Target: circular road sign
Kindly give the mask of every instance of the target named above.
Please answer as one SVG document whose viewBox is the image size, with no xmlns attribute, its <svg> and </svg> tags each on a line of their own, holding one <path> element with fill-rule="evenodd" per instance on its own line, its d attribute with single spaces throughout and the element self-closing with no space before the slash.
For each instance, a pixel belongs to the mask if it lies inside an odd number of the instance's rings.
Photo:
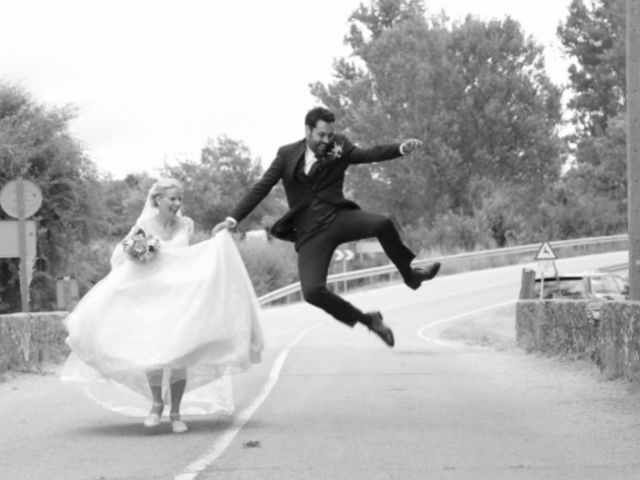
<svg viewBox="0 0 640 480">
<path fill-rule="evenodd" d="M 0 205 L 5 212 L 11 217 L 18 218 L 18 205 L 17 190 L 18 180 L 12 180 L 3 186 L 0 192 Z M 34 183 L 27 180 L 23 180 L 24 201 L 25 209 L 24 213 L 26 218 L 30 217 L 38 211 L 42 203 L 42 193 L 40 188 Z"/>
</svg>

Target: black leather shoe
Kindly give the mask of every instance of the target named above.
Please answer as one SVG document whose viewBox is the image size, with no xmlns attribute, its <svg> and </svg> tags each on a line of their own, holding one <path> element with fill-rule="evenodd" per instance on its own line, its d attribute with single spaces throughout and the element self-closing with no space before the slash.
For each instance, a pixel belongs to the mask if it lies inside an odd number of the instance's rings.
<svg viewBox="0 0 640 480">
<path fill-rule="evenodd" d="M 421 285 L 423 281 L 431 280 L 436 276 L 441 266 L 440 262 L 435 262 L 423 268 L 413 268 L 409 279 L 405 279 L 405 283 L 414 290 L 418 289 Z"/>
<path fill-rule="evenodd" d="M 371 323 L 368 326 L 369 329 L 375 333 L 390 347 L 394 347 L 394 337 L 393 332 L 383 321 L 383 316 L 379 311 L 375 311 L 364 314 L 371 319 Z"/>
</svg>

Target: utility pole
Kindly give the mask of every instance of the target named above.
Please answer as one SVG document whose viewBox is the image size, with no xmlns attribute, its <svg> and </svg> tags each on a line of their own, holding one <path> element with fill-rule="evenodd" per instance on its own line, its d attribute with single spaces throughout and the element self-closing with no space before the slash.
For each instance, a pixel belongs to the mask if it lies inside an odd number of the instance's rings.
<svg viewBox="0 0 640 480">
<path fill-rule="evenodd" d="M 626 89 L 627 159 L 628 181 L 628 218 L 629 240 L 629 264 L 630 300 L 640 300 L 640 0 L 626 0 Z"/>
</svg>

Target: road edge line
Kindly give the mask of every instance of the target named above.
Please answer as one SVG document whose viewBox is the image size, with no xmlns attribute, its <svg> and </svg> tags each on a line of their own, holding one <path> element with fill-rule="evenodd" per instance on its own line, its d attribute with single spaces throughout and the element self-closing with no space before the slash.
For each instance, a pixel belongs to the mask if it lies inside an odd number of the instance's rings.
<svg viewBox="0 0 640 480">
<path fill-rule="evenodd" d="M 269 373 L 268 379 L 255 399 L 237 415 L 230 428 L 225 431 L 221 436 L 216 439 L 208 451 L 202 456 L 190 464 L 179 474 L 174 477 L 174 480 L 194 480 L 222 454 L 247 422 L 266 399 L 273 389 L 278 380 L 286 359 L 291 350 L 302 338 L 308 332 L 324 324 L 326 322 L 321 322 L 310 326 L 304 330 L 280 352 L 273 365 Z"/>
</svg>

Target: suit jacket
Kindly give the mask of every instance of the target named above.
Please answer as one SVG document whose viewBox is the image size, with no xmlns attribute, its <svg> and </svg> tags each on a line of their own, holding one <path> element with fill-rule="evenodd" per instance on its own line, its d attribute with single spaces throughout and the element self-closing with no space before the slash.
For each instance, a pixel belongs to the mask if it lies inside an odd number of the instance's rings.
<svg viewBox="0 0 640 480">
<path fill-rule="evenodd" d="M 240 201 L 230 215 L 239 222 L 247 216 L 266 196 L 277 183 L 282 180 L 290 210 L 271 227 L 271 232 L 274 236 L 283 240 L 295 242 L 296 234 L 293 220 L 295 216 L 306 210 L 313 198 L 317 197 L 326 202 L 339 208 L 360 209 L 356 203 L 344 197 L 343 190 L 345 173 L 349 165 L 377 162 L 401 157 L 400 144 L 379 145 L 369 149 L 362 149 L 355 146 L 343 135 L 335 134 L 333 148 L 334 155 L 328 154 L 323 158 L 311 182 L 301 182 L 296 180 L 295 172 L 298 162 L 304 161 L 304 154 L 306 150 L 306 139 L 283 146 L 278 151 L 276 157 L 261 178 Z"/>
</svg>

